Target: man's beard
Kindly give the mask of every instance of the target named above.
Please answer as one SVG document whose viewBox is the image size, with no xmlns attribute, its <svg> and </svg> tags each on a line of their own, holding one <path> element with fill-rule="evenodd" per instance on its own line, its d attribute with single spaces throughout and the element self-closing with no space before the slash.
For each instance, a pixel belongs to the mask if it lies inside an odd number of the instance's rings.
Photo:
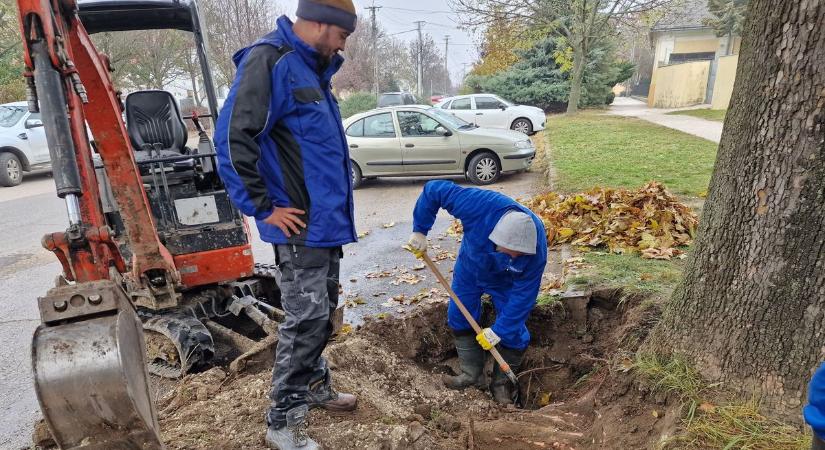
<svg viewBox="0 0 825 450">
<path fill-rule="evenodd" d="M 320 46 L 317 50 L 319 54 L 319 68 L 323 70 L 327 68 L 331 64 L 333 57 L 336 54 L 328 47 L 324 46 Z"/>
</svg>

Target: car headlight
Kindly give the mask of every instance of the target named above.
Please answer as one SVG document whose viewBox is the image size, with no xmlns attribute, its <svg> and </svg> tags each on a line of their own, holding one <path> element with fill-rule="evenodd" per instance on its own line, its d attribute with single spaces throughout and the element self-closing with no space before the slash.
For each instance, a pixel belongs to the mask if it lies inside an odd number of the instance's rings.
<svg viewBox="0 0 825 450">
<path fill-rule="evenodd" d="M 531 140 L 527 139 L 528 140 L 518 141 L 515 144 L 515 148 L 518 149 L 525 149 L 532 148 L 533 144 Z"/>
</svg>

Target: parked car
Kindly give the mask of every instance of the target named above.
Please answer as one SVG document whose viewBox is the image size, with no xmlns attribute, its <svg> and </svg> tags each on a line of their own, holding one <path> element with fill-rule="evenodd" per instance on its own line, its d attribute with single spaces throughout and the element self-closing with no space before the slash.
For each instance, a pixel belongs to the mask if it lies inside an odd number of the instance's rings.
<svg viewBox="0 0 825 450">
<path fill-rule="evenodd" d="M 416 103 L 416 99 L 412 94 L 403 92 L 394 92 L 390 93 L 384 93 L 379 96 L 377 103 L 377 107 L 383 107 L 401 105 L 407 105 Z"/>
<path fill-rule="evenodd" d="M 22 173 L 42 168 L 48 168 L 50 164 L 49 152 L 42 121 L 39 113 L 29 113 L 26 102 L 14 102 L 0 105 L 0 186 L 8 187 L 18 185 L 22 182 Z"/>
<path fill-rule="evenodd" d="M 355 115 L 344 121 L 352 164 L 354 186 L 358 187 L 364 178 L 370 179 L 380 177 L 464 174 L 472 182 L 479 185 L 486 185 L 496 182 L 503 172 L 523 171 L 529 168 L 535 155 L 535 149 L 531 140 L 523 134 L 514 131 L 482 128 L 458 118 L 439 108 L 419 105 L 407 105 L 376 109 Z"/>
<path fill-rule="evenodd" d="M 536 107 L 520 105 L 516 105 L 493 94 L 473 94 L 446 98 L 441 101 L 437 106 L 466 121 L 477 125 L 481 127 L 511 129 L 529 135 L 544 129 L 546 118 L 544 111 Z"/>
</svg>

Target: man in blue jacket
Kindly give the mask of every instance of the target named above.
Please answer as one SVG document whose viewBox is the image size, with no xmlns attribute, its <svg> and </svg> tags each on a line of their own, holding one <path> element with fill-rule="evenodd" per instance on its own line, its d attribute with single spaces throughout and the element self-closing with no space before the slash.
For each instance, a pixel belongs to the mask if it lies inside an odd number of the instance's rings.
<svg viewBox="0 0 825 450">
<path fill-rule="evenodd" d="M 461 371 L 460 375 L 444 378 L 445 385 L 452 389 L 463 389 L 473 385 L 481 387 L 483 380 L 483 369 L 487 350 L 498 343 L 501 355 L 513 370 L 517 371 L 530 340 L 530 335 L 525 325 L 528 317 L 535 304 L 547 260 L 546 234 L 542 221 L 529 210 L 512 199 L 496 192 L 474 188 L 462 188 L 449 181 L 431 181 L 426 184 L 414 208 L 413 232 L 408 244 L 415 252 L 424 253 L 427 248 L 427 236 L 441 207 L 462 222 L 464 235 L 454 269 L 452 288 L 477 322 L 481 314 L 481 298 L 484 293 L 491 296 L 496 315 L 495 323 L 476 336 L 454 303 L 450 303 L 448 309 L 448 326 L 453 330 Z M 517 393 L 505 374 L 496 364 L 490 386 L 491 393 L 496 401 L 506 404 L 513 403 Z"/>
<path fill-rule="evenodd" d="M 313 450 L 319 447 L 306 433 L 306 414 L 313 406 L 342 411 L 356 409 L 356 397 L 335 391 L 331 386 L 329 372 L 322 354 L 332 331 L 331 315 L 338 303 L 340 246 L 356 241 L 353 213 L 351 166 L 339 109 L 330 87 L 331 78 L 342 65 L 344 59 L 337 53 L 344 49 L 346 39 L 355 29 L 357 16 L 351 0 L 299 0 L 295 24 L 285 16 L 278 19 L 276 29 L 234 55 L 237 73 L 216 125 L 215 138 L 219 172 L 234 203 L 244 214 L 255 218 L 262 240 L 272 243 L 281 273 L 280 286 L 286 319 L 280 327 L 272 380 L 271 406 L 266 416 L 268 427 L 266 441 L 272 448 Z"/>
</svg>

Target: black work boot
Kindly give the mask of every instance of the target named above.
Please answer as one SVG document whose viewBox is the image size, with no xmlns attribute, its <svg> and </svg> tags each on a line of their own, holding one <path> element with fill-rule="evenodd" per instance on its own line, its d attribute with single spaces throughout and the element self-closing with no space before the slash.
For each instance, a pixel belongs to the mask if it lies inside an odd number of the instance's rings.
<svg viewBox="0 0 825 450">
<path fill-rule="evenodd" d="M 490 384 L 490 390 L 493 397 L 496 402 L 506 405 L 515 403 L 518 395 L 518 388 L 512 382 L 504 371 L 502 371 L 498 364 L 494 364 L 492 380 Z M 517 373 L 522 361 L 525 350 L 516 350 L 507 348 L 499 345 L 498 350 L 502 357 L 509 366 L 513 373 Z"/>
<path fill-rule="evenodd" d="M 475 336 L 471 333 L 463 333 L 453 335 L 458 356 L 461 373 L 456 376 L 452 376 L 444 375 L 443 380 L 445 387 L 456 390 L 461 390 L 474 385 L 479 387 L 483 386 L 483 368 L 486 357 L 486 353 L 477 342 Z"/>
<path fill-rule="evenodd" d="M 309 386 L 309 391 L 307 395 L 307 401 L 310 409 L 319 407 L 331 411 L 352 411 L 356 409 L 357 405 L 357 398 L 353 394 L 337 392 L 332 386 L 329 371 L 325 377 Z"/>
</svg>

